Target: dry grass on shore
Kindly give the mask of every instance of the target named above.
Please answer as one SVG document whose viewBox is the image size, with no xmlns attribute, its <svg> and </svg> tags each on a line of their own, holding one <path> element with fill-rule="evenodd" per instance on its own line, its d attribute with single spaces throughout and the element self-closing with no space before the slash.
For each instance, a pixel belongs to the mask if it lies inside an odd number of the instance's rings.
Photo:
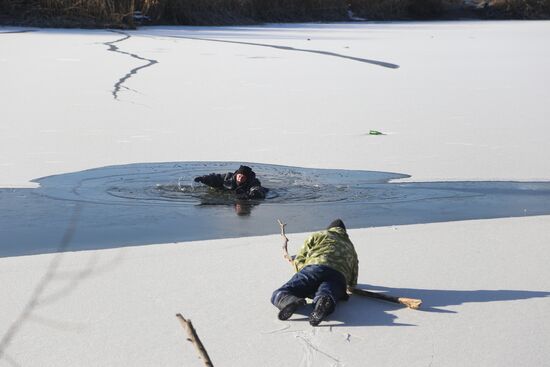
<svg viewBox="0 0 550 367">
<path fill-rule="evenodd" d="M 550 0 L 349 0 L 0 0 L 0 23 L 13 23 L 44 26 L 87 27 L 134 27 L 134 12 L 139 11 L 154 24 L 179 24 L 198 25 L 306 21 L 339 21 L 348 19 L 348 10 L 352 11 L 354 15 L 372 20 L 421 19 L 452 19 L 466 16 L 493 19 L 538 19 L 550 17 Z"/>
<path fill-rule="evenodd" d="M 23 24 L 31 24 L 41 26 L 65 26 L 69 27 L 73 26 L 77 27 L 118 26 L 131 22 L 131 16 L 134 10 L 134 0 L 0 0 L 0 14 L 3 14 L 5 18 L 12 19 Z"/>
<path fill-rule="evenodd" d="M 548 19 L 550 16 L 550 0 L 489 0 L 487 4 L 488 11 L 498 14 L 504 14 L 507 18 L 522 19 Z"/>
<path fill-rule="evenodd" d="M 436 19 L 442 16 L 456 1 L 450 0 L 424 0 L 420 1 L 412 0 L 350 0 L 350 7 L 357 16 L 363 17 L 369 19 L 380 19 L 384 20 L 397 19 Z"/>
</svg>

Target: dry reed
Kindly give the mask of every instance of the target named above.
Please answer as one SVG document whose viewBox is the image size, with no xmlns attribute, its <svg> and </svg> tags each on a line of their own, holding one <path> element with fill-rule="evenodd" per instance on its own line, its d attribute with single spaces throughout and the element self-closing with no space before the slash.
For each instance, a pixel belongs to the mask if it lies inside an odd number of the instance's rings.
<svg viewBox="0 0 550 367">
<path fill-rule="evenodd" d="M 442 19 L 458 9 L 457 15 L 467 7 L 473 17 L 538 19 L 550 17 L 550 0 L 480 0 L 469 6 L 462 0 L 0 0 L 0 24 L 13 19 L 20 24 L 29 24 L 41 26 L 108 27 L 134 27 L 134 12 L 139 11 L 154 24 L 180 24 L 199 25 L 294 21 L 331 21 L 346 20 L 350 9 L 357 16 L 373 20 L 386 19 Z"/>
</svg>

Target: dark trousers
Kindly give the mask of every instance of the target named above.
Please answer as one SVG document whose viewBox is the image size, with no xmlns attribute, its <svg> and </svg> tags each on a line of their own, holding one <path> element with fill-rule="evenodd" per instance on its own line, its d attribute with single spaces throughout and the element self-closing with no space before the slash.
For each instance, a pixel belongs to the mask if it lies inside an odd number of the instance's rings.
<svg viewBox="0 0 550 367">
<path fill-rule="evenodd" d="M 320 296 L 327 296 L 331 297 L 335 305 L 339 300 L 348 298 L 346 291 L 346 280 L 343 274 L 325 265 L 309 265 L 304 268 L 293 276 L 290 280 L 281 287 L 273 292 L 271 299 L 272 304 L 281 309 L 288 303 L 289 299 L 302 298 L 312 298 L 315 304 Z"/>
</svg>

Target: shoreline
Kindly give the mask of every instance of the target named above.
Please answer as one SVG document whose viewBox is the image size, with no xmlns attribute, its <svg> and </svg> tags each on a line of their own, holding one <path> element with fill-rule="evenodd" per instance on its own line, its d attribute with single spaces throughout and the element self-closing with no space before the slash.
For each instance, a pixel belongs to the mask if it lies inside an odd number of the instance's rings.
<svg viewBox="0 0 550 367">
<path fill-rule="evenodd" d="M 448 0 L 429 0 L 420 4 L 413 1 L 390 2 L 374 1 L 370 3 L 361 0 L 322 2 L 316 5 L 304 3 L 298 6 L 282 7 L 277 4 L 256 4 L 254 0 L 242 3 L 240 7 L 234 7 L 232 3 L 214 5 L 206 3 L 206 7 L 202 8 L 193 2 L 181 1 L 180 8 L 176 6 L 166 11 L 161 3 L 154 5 L 139 2 L 132 2 L 133 9 L 123 7 L 130 5 L 110 5 L 103 9 L 99 3 L 95 4 L 97 10 L 82 3 L 80 8 L 72 8 L 65 13 L 61 4 L 64 0 L 58 0 L 47 6 L 33 4 L 9 6 L 0 4 L 0 11 L 6 15 L 0 16 L 0 26 L 14 26 L 52 28 L 115 29 L 134 30 L 143 25 L 152 26 L 261 26 L 271 23 L 323 23 L 346 22 L 436 21 L 453 21 L 476 20 L 482 21 L 501 20 L 550 20 L 550 0 L 536 1 L 525 1 L 513 0 L 503 1 L 495 0 L 489 1 L 477 0 L 460 2 Z"/>
</svg>

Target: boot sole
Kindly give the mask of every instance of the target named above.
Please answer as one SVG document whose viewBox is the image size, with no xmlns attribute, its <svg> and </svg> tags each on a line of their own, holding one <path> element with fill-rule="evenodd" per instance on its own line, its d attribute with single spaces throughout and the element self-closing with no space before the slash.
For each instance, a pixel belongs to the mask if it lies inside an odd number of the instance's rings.
<svg viewBox="0 0 550 367">
<path fill-rule="evenodd" d="M 301 300 L 296 302 L 295 302 L 288 305 L 281 310 L 278 315 L 279 320 L 287 320 L 293 315 L 297 308 L 306 304 L 305 300 Z"/>
<path fill-rule="evenodd" d="M 322 300 L 321 299 L 320 304 L 316 305 L 313 311 L 310 315 L 309 318 L 309 322 L 311 326 L 318 326 L 320 323 L 322 321 L 330 314 L 329 309 L 330 311 L 332 301 L 328 299 L 326 300 Z"/>
</svg>

